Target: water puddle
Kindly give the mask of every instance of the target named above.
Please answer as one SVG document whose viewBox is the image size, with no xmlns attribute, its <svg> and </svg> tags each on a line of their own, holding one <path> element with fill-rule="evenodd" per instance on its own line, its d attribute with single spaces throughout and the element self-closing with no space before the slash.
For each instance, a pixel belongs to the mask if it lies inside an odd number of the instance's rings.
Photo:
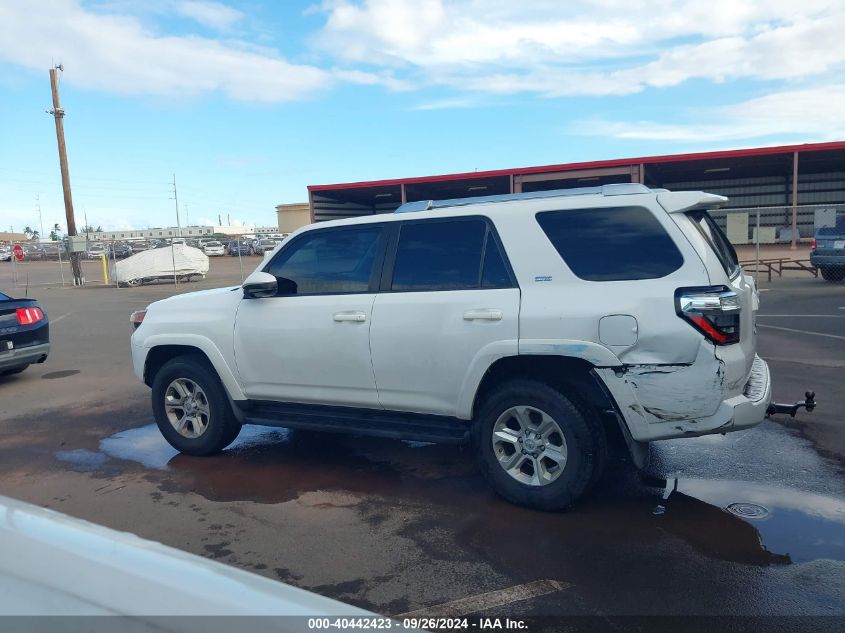
<svg viewBox="0 0 845 633">
<path fill-rule="evenodd" d="M 109 457 L 103 453 L 91 451 L 86 449 L 73 449 L 75 450 L 59 451 L 55 453 L 55 457 L 64 462 L 71 464 L 71 469 L 80 472 L 94 472 L 103 469 L 109 461 Z"/>
<path fill-rule="evenodd" d="M 822 559 L 845 560 L 845 500 L 785 487 L 757 483 L 698 479 L 677 480 L 668 499 L 667 517 L 671 516 L 676 495 L 697 500 L 718 509 L 730 517 L 736 517 L 755 531 L 763 551 L 771 553 L 773 563 L 794 563 Z"/>
<path fill-rule="evenodd" d="M 168 470 L 170 462 L 178 457 L 183 458 L 178 451 L 169 445 L 159 431 L 155 424 L 121 432 L 102 440 L 99 446 L 104 456 L 136 462 L 147 468 L 159 470 Z M 226 449 L 223 454 L 235 454 L 241 451 L 287 441 L 290 432 L 286 429 L 272 428 L 250 425 L 245 425 L 232 445 Z"/>
<path fill-rule="evenodd" d="M 556 577 L 561 565 L 605 560 L 608 566 L 621 559 L 640 556 L 644 565 L 660 551 L 677 547 L 679 540 L 706 557 L 751 565 L 785 565 L 821 559 L 845 560 L 845 500 L 792 488 L 733 480 L 692 479 L 640 479 L 634 472 L 608 475 L 595 492 L 568 513 L 541 513 L 513 506 L 495 497 L 478 474 L 472 453 L 459 447 L 344 436 L 247 425 L 233 445 L 219 455 L 199 458 L 182 455 L 168 445 L 154 424 L 114 434 L 100 441 L 99 452 L 81 449 L 60 451 L 54 456 L 80 472 L 107 472 L 125 468 L 128 461 L 162 474 L 157 485 L 165 493 L 193 492 L 213 501 L 251 500 L 260 503 L 280 503 L 318 493 L 341 493 L 366 502 L 360 512 L 383 513 L 402 504 L 420 513 L 408 526 L 408 537 L 424 532 L 428 523 L 443 517 L 454 540 L 509 569 L 529 564 L 546 577 Z M 514 549 L 514 559 L 501 544 L 523 542 L 528 525 L 535 547 Z"/>
</svg>

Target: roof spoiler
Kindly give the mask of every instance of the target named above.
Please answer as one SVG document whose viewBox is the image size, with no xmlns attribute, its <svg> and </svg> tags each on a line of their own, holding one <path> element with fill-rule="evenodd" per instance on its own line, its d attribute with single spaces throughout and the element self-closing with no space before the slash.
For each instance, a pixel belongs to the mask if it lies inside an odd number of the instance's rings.
<svg viewBox="0 0 845 633">
<path fill-rule="evenodd" d="M 657 202 L 669 213 L 682 213 L 695 210 L 717 208 L 728 202 L 728 198 L 724 196 L 699 191 L 683 192 L 677 192 L 663 191 L 657 193 Z"/>
</svg>

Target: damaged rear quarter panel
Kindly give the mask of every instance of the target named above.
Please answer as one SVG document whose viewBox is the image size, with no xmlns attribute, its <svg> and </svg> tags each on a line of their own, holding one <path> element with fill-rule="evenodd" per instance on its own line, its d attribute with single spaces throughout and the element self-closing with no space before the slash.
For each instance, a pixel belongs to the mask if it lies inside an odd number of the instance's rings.
<svg viewBox="0 0 845 633">
<path fill-rule="evenodd" d="M 725 397 L 725 363 L 716 356 L 714 346 L 706 341 L 701 341 L 695 362 L 691 364 L 649 364 L 627 365 L 621 370 L 599 369 L 606 384 L 615 397 L 635 439 L 643 440 L 699 434 L 712 431 L 713 416 L 717 413 Z M 700 424 L 703 418 L 709 418 L 705 424 Z"/>
</svg>

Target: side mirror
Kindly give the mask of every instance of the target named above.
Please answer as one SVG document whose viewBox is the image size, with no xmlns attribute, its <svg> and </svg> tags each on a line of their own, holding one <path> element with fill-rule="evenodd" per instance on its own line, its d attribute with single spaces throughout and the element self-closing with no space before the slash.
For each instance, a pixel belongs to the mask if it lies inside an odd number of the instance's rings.
<svg viewBox="0 0 845 633">
<path fill-rule="evenodd" d="M 256 271 L 249 275 L 242 285 L 244 298 L 263 298 L 275 296 L 277 294 L 279 286 L 276 277 L 268 273 L 261 271 Z"/>
</svg>

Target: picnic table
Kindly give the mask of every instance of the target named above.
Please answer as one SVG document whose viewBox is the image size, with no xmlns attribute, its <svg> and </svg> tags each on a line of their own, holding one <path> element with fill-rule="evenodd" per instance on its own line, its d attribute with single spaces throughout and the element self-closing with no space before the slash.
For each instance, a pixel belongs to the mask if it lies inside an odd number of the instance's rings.
<svg viewBox="0 0 845 633">
<path fill-rule="evenodd" d="M 807 272 L 818 278 L 818 271 L 816 267 L 811 264 L 809 258 L 798 259 L 794 259 L 786 257 L 778 257 L 774 258 L 767 258 L 743 260 L 738 263 L 746 270 L 750 270 L 753 264 L 755 274 L 759 274 L 761 266 L 767 275 L 769 283 L 772 278 L 772 273 L 776 273 L 780 277 L 784 271 L 789 271 L 791 270 Z"/>
</svg>

